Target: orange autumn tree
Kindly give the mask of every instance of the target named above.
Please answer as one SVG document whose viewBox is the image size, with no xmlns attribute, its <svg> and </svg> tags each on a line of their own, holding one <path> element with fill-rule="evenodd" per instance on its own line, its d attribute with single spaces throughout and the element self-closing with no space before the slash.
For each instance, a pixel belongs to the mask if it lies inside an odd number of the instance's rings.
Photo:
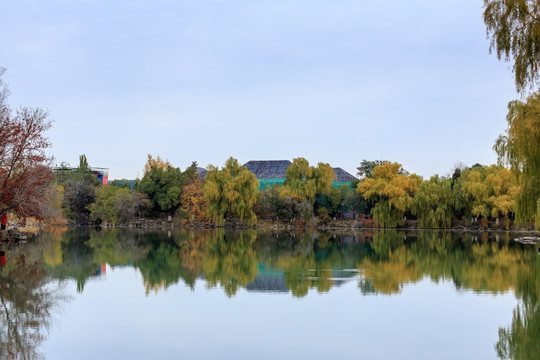
<svg viewBox="0 0 540 360">
<path fill-rule="evenodd" d="M 203 191 L 204 187 L 204 181 L 199 179 L 195 179 L 192 183 L 187 185 L 183 187 L 183 190 L 180 198 L 180 202 L 182 205 L 179 210 L 181 216 L 190 220 L 203 220 L 207 218 L 206 209 L 206 201 L 204 197 Z"/>
</svg>

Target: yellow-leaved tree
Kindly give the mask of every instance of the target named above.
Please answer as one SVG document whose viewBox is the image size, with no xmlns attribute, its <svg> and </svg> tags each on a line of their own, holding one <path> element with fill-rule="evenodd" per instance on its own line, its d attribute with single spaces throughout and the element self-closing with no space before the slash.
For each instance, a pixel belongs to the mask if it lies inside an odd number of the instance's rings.
<svg viewBox="0 0 540 360">
<path fill-rule="evenodd" d="M 198 179 L 189 184 L 184 187 L 180 199 L 181 206 L 179 209 L 181 216 L 189 220 L 202 220 L 206 219 L 206 201 L 203 195 L 204 184 L 203 180 Z"/>
<path fill-rule="evenodd" d="M 486 224 L 487 220 L 501 218 L 503 219 L 506 227 L 509 227 L 509 217 L 514 212 L 515 198 L 519 191 L 519 187 L 515 178 L 509 170 L 500 166 L 492 165 L 486 167 L 482 166 L 478 166 L 465 170 L 460 178 L 462 191 L 464 195 L 472 199 L 472 215 L 483 218 L 483 223 Z"/>
<path fill-rule="evenodd" d="M 404 214 L 411 209 L 413 198 L 422 182 L 422 178 L 415 174 L 408 175 L 402 169 L 402 165 L 398 163 L 388 162 L 384 162 L 373 169 L 372 177 L 365 179 L 358 184 L 357 188 L 357 192 L 362 194 L 364 198 L 372 200 L 375 204 L 372 210 L 374 220 L 380 227 L 396 227 L 404 224 Z"/>
<path fill-rule="evenodd" d="M 151 154 L 147 154 L 147 163 L 145 164 L 144 171 L 145 174 L 151 170 L 153 168 L 159 169 L 165 171 L 170 164 L 168 161 L 163 161 L 160 156 L 157 156 L 157 158 L 153 158 Z"/>
</svg>

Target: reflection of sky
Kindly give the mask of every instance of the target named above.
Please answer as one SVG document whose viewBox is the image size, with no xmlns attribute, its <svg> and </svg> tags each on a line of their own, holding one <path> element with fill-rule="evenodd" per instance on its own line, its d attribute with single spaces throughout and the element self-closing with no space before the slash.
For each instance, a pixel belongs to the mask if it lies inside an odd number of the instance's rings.
<svg viewBox="0 0 540 360">
<path fill-rule="evenodd" d="M 204 281 L 198 280 L 193 291 L 181 283 L 146 297 L 140 273 L 132 268 L 109 268 L 104 281 L 88 282 L 82 294 L 75 294 L 75 284 L 72 283 L 73 298 L 59 318 L 42 350 L 50 359 L 110 359 L 127 358 L 136 359 L 159 358 L 302 359 L 328 358 L 344 359 L 496 359 L 494 345 L 498 339 L 497 329 L 510 323 L 516 300 L 512 294 L 480 296 L 468 291 L 457 292 L 451 282 L 434 283 L 425 279 L 413 285 L 405 286 L 401 294 L 389 296 L 362 296 L 355 282 L 348 282 L 323 294 L 312 291 L 304 298 L 295 298 L 288 294 L 248 292 L 241 288 L 233 298 L 228 298 L 222 289 L 206 289 Z"/>
<path fill-rule="evenodd" d="M 462 0 L 318 1 L 313 0 L 207 1 L 79 1 L 3 0 L 0 18 L 4 31 L 0 32 L 0 65 L 9 69 L 4 79 L 11 84 L 13 105 L 32 105 L 48 108 L 55 123 L 50 134 L 57 160 L 77 164 L 79 154 L 86 153 L 91 165 L 111 168 L 111 178 L 141 176 L 147 153 L 162 156 L 183 169 L 196 159 L 203 167 L 210 163 L 220 165 L 232 154 L 243 163 L 252 159 L 291 159 L 302 155 L 313 163 L 324 161 L 353 173 L 362 159 L 386 159 L 402 162 L 407 170 L 424 175 L 447 172 L 459 160 L 467 164 L 495 162 L 492 144 L 505 127 L 506 103 L 515 97 L 511 71 L 488 52 L 481 1 Z"/>
</svg>

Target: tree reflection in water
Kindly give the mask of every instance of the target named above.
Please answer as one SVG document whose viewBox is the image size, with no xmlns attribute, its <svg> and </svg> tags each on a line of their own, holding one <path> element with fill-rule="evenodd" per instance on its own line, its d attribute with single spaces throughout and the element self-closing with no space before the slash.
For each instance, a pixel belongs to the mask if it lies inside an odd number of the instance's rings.
<svg viewBox="0 0 540 360">
<path fill-rule="evenodd" d="M 257 273 L 257 261 L 253 247 L 254 242 L 257 236 L 255 231 L 237 232 L 226 232 L 222 230 L 217 230 L 210 235 L 207 239 L 206 250 L 202 257 L 202 267 L 205 278 L 209 287 L 214 287 L 220 284 L 228 296 L 235 295 L 239 286 L 246 287 L 248 283 L 254 280 Z"/>
<path fill-rule="evenodd" d="M 25 256 L 21 255 L 14 261 L 8 262 L 7 266 L 0 269 L 0 315 L 1 319 L 0 326 L 0 358 L 5 359 L 34 359 L 39 357 L 38 348 L 47 336 L 52 320 L 52 313 L 61 303 L 67 301 L 66 297 L 61 295 L 58 287 L 50 283 L 45 272 L 40 266 L 38 262 L 27 262 Z"/>
<path fill-rule="evenodd" d="M 250 286 L 250 291 L 257 291 L 258 287 L 279 277 L 280 291 L 290 291 L 294 296 L 303 297 L 312 289 L 322 293 L 349 280 L 358 279 L 361 293 L 389 295 L 399 293 L 406 284 L 413 284 L 427 277 L 435 282 L 452 281 L 457 289 L 467 289 L 477 292 L 504 293 L 515 289 L 518 274 L 530 272 L 530 262 L 538 257 L 534 249 L 514 243 L 508 235 L 484 235 L 459 234 L 441 231 L 428 231 L 413 233 L 391 230 L 377 230 L 369 234 L 346 235 L 333 233 L 307 232 L 286 232 L 270 233 L 250 231 L 231 232 L 219 229 L 211 231 L 188 232 L 130 231 L 126 230 L 82 231 L 69 230 L 56 239 L 45 233 L 38 242 L 28 245 L 24 253 L 34 260 L 44 260 L 46 269 L 51 276 L 60 280 L 71 278 L 77 281 L 79 291 L 83 291 L 85 282 L 101 266 L 108 263 L 110 267 L 129 266 L 141 271 L 147 293 L 160 291 L 182 280 L 194 290 L 196 279 L 203 279 L 209 287 L 222 286 L 229 296 L 234 295 L 238 288 L 245 287 L 256 279 L 259 285 Z M 31 249 L 41 245 L 42 249 Z"/>
<path fill-rule="evenodd" d="M 534 259 L 532 268 L 528 271 L 520 272 L 516 282 L 516 294 L 520 300 L 520 304 L 514 309 L 512 323 L 508 328 L 499 328 L 499 340 L 495 346 L 499 358 L 504 359 L 527 360 L 537 360 L 540 356 L 540 307 L 539 303 L 540 293 L 540 259 Z"/>
<path fill-rule="evenodd" d="M 87 229 L 83 231 L 69 230 L 61 234 L 41 235 L 40 241 L 27 244 L 24 252 L 28 259 L 43 261 L 50 278 L 61 280 L 69 278 L 77 281 L 79 291 L 83 292 L 85 281 L 91 277 L 96 268 L 102 265 L 135 267 L 141 273 L 146 293 L 163 291 L 182 280 L 193 290 L 197 280 L 205 281 L 207 287 L 221 287 L 228 296 L 234 296 L 238 290 L 287 292 L 296 297 L 305 297 L 311 290 L 326 292 L 349 281 L 357 281 L 361 294 L 391 296 L 401 292 L 404 286 L 429 278 L 432 282 L 451 281 L 458 291 L 465 290 L 481 293 L 499 294 L 514 291 L 521 302 L 514 312 L 512 324 L 507 328 L 500 329 L 496 351 L 501 359 L 537 359 L 539 354 L 540 316 L 538 301 L 540 294 L 540 259 L 538 249 L 515 243 L 508 234 L 463 234 L 440 231 L 422 231 L 413 233 L 391 230 L 375 230 L 371 233 L 346 234 L 309 232 L 285 232 L 225 231 L 221 229 L 195 232 L 177 231 L 173 232 L 113 230 L 95 231 Z M 55 296 L 45 284 L 46 276 L 29 261 L 20 266 L 2 270 L 2 304 L 8 304 L 3 311 L 2 336 L 3 349 L 13 349 L 24 341 L 40 342 L 47 327 L 49 310 L 56 300 Z M 28 315 L 19 309 L 28 301 Z M 8 335 L 16 327 L 18 336 Z M 15 301 L 15 295 L 29 299 Z M 27 316 L 14 321 L 13 316 Z"/>
</svg>

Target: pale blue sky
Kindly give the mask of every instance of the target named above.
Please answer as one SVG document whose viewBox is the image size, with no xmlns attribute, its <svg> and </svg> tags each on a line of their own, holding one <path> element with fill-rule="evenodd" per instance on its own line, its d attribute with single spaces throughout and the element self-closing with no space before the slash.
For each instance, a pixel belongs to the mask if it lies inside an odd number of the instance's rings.
<svg viewBox="0 0 540 360">
<path fill-rule="evenodd" d="M 506 103 L 516 97 L 511 71 L 491 54 L 482 19 L 482 0 L 327 0 L 269 0 L 231 1 L 209 0 L 147 1 L 3 0 L 0 6 L 0 65 L 8 69 L 4 77 L 12 92 L 10 104 L 38 106 L 49 110 L 55 125 L 49 133 L 56 160 L 77 164 L 79 155 L 85 153 L 92 166 L 109 167 L 111 178 L 141 177 L 147 154 L 159 155 L 184 170 L 194 159 L 201 165 L 222 165 L 230 155 L 243 163 L 249 160 L 307 158 L 311 163 L 326 162 L 354 173 L 362 159 L 383 159 L 401 162 L 407 170 L 427 177 L 435 173 L 447 174 L 456 162 L 489 164 L 497 161 L 492 146 L 497 136 L 505 130 Z"/>
</svg>

